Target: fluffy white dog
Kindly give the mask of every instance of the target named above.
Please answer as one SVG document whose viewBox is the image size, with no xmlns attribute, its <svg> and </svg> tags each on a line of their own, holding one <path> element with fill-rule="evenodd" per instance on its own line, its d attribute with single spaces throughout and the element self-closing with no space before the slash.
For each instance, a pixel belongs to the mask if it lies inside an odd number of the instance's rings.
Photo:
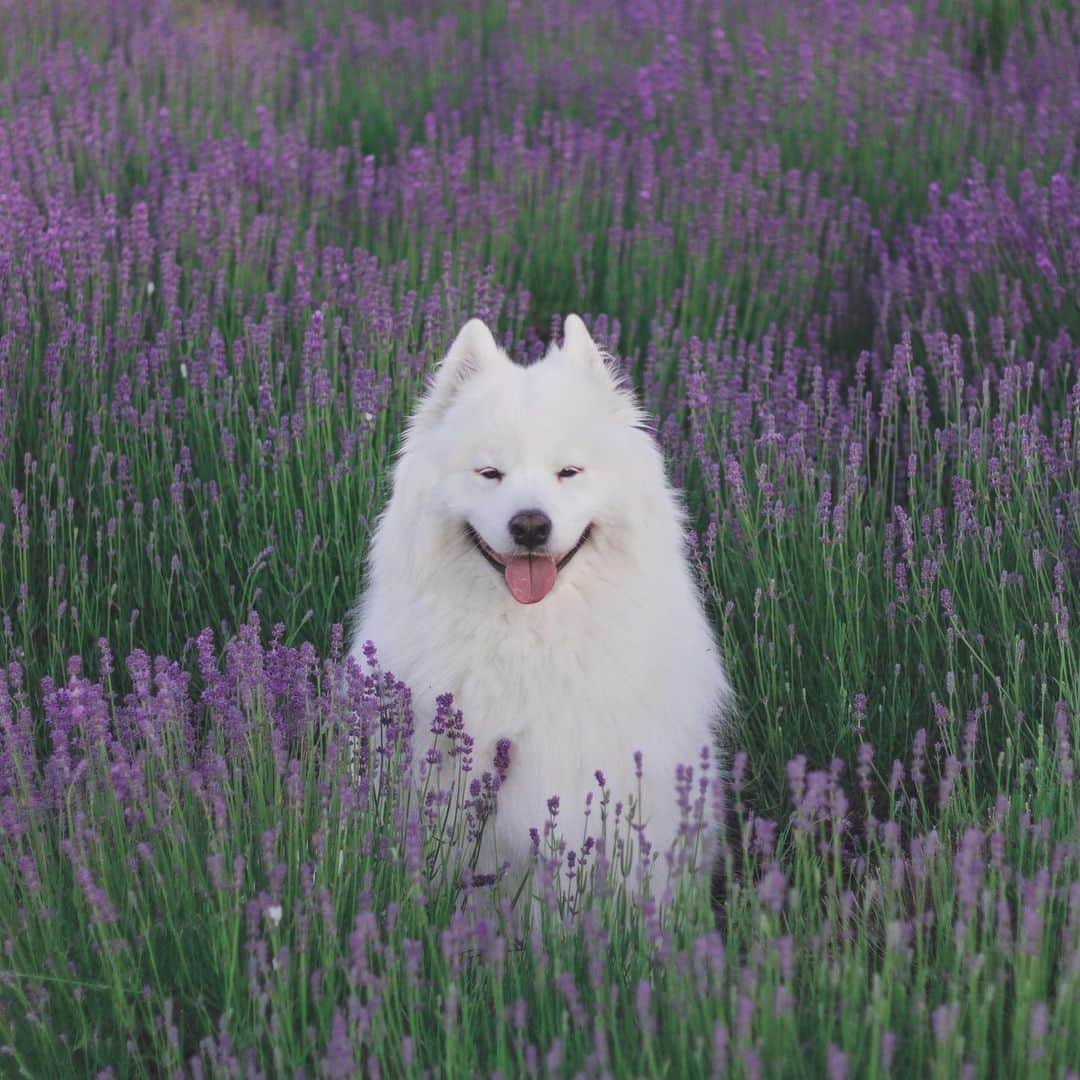
<svg viewBox="0 0 1080 1080">
<path fill-rule="evenodd" d="M 497 741 L 510 740 L 510 762 L 481 871 L 507 863 L 518 877 L 531 863 L 530 828 L 544 826 L 549 796 L 560 795 L 559 824 L 572 848 L 583 841 L 585 794 L 597 790 L 596 771 L 602 769 L 613 801 L 636 804 L 635 814 L 655 852 L 671 847 L 685 818 L 676 795 L 676 766 L 691 766 L 698 777 L 703 747 L 713 750 L 727 715 L 730 688 L 685 550 L 683 512 L 633 394 L 608 366 L 581 319 L 572 314 L 565 322 L 565 342 L 530 367 L 513 364 L 479 319 L 464 325 L 412 418 L 393 475 L 392 497 L 376 529 L 351 653 L 359 659 L 365 641 L 375 643 L 380 665 L 411 686 L 421 740 L 437 694 L 450 691 L 474 740 L 475 771 L 490 770 Z M 636 777 L 635 751 L 641 752 L 645 776 Z M 600 832 L 594 805 L 589 832 Z"/>
</svg>

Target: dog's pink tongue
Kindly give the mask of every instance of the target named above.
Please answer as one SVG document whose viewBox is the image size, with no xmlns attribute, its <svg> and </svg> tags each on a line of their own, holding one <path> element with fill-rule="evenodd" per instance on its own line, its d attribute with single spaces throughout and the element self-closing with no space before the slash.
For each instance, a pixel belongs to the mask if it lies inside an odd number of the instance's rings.
<svg viewBox="0 0 1080 1080">
<path fill-rule="evenodd" d="M 532 604 L 540 601 L 549 593 L 555 582 L 557 570 L 555 559 L 548 556 L 529 555 L 511 558 L 508 562 L 505 570 L 505 580 L 510 591 L 515 600 L 523 604 Z"/>
</svg>

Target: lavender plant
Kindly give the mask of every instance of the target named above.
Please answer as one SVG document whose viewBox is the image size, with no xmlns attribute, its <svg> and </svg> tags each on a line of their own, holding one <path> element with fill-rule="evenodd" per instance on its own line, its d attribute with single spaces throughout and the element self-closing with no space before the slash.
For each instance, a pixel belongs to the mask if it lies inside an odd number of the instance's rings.
<svg viewBox="0 0 1080 1080">
<path fill-rule="evenodd" d="M 1080 669 L 1073 620 L 1080 598 L 1080 226 L 1078 25 L 1068 4 L 818 4 L 441 4 L 308 4 L 12 0 L 0 14 L 0 1070 L 15 1075 L 581 1075 L 1077 1075 L 1080 1066 L 1080 812 L 1076 774 Z M 359 589 L 362 558 L 401 425 L 426 373 L 468 315 L 484 316 L 519 360 L 533 358 L 575 308 L 638 384 L 689 504 L 696 558 L 740 698 L 738 748 L 726 764 L 691 762 L 676 781 L 688 824 L 678 852 L 644 852 L 598 775 L 587 838 L 558 841 L 558 798 L 536 828 L 535 904 L 522 924 L 468 858 L 498 800 L 498 776 L 474 775 L 464 718 L 449 699 L 423 717 L 392 674 L 342 663 L 340 622 Z M 402 781 L 416 727 L 437 725 L 446 766 L 423 788 Z M 716 912 L 694 847 L 706 806 L 725 818 Z M 640 892 L 670 860 L 673 885 Z"/>
</svg>

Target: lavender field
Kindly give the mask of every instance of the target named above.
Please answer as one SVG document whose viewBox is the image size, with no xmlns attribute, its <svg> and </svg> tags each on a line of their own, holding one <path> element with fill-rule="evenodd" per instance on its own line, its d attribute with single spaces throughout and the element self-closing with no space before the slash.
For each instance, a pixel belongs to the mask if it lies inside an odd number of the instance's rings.
<svg viewBox="0 0 1080 1080">
<path fill-rule="evenodd" d="M 911 4 L 777 0 L 481 0 L 290 4 L 283 0 L 0 0 L 0 1076 L 396 1076 L 1080 1077 L 1080 237 L 1080 16 L 1069 0 L 912 0 Z M 737 736 L 719 768 L 679 781 L 689 819 L 714 805 L 728 821 L 713 889 L 702 866 L 635 907 L 619 840 L 559 846 L 556 803 L 540 830 L 535 882 L 546 898 L 519 939 L 486 880 L 454 864 L 444 834 L 476 835 L 498 800 L 450 700 L 424 716 L 390 674 L 342 660 L 364 558 L 402 425 L 427 375 L 467 317 L 481 315 L 517 360 L 537 358 L 575 310 L 637 384 L 691 512 L 692 548 L 738 696 Z M 436 724 L 456 765 L 455 783 L 420 800 L 399 776 L 409 763 L 410 731 Z M 385 760 L 381 771 L 357 767 L 358 736 Z M 620 825 L 598 781 L 596 817 Z"/>
</svg>

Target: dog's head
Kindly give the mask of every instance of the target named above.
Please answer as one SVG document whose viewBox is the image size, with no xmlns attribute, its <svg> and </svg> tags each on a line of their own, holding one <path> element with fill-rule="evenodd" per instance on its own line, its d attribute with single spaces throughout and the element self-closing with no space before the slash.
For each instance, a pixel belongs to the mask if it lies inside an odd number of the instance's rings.
<svg viewBox="0 0 1080 1080">
<path fill-rule="evenodd" d="M 640 515 L 648 515 L 658 497 L 667 494 L 662 462 L 631 390 L 619 381 L 579 317 L 567 317 L 563 346 L 553 346 L 541 361 L 525 368 L 512 362 L 496 343 L 486 325 L 474 318 L 461 330 L 410 423 L 401 464 L 424 475 L 425 505 L 416 511 L 437 516 L 447 545 L 456 545 L 486 573 L 498 573 L 512 597 L 521 604 L 535 604 L 550 595 L 560 577 L 595 567 L 597 547 L 616 550 L 623 535 Z"/>
</svg>

